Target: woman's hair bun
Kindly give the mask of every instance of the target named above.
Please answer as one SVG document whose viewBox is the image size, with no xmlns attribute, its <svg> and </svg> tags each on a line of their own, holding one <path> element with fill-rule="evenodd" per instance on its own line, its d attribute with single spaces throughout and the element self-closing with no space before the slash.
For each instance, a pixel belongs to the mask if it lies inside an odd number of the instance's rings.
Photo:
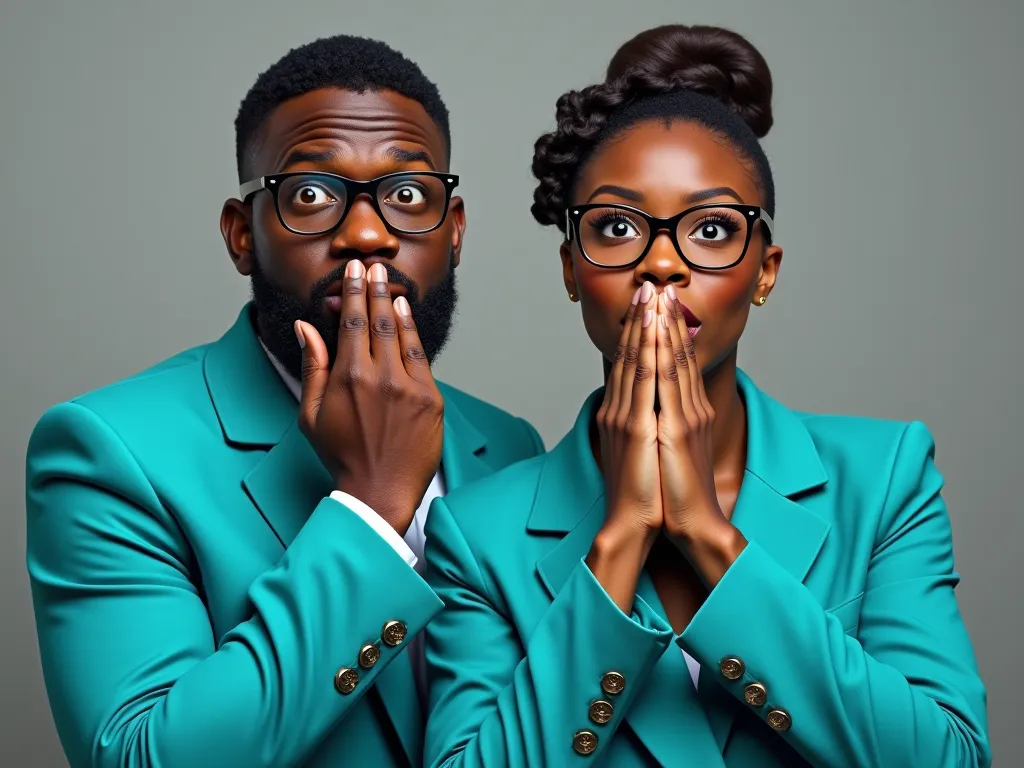
<svg viewBox="0 0 1024 768">
<path fill-rule="evenodd" d="M 771 104 L 772 80 L 769 68 L 763 56 L 746 38 L 732 31 L 717 27 L 674 25 L 666 25 L 641 32 L 620 47 L 609 64 L 606 76 L 608 83 L 627 77 L 641 81 L 648 87 L 659 90 L 691 90 L 714 97 L 743 119 L 759 139 L 765 136 L 773 124 Z"/>
</svg>

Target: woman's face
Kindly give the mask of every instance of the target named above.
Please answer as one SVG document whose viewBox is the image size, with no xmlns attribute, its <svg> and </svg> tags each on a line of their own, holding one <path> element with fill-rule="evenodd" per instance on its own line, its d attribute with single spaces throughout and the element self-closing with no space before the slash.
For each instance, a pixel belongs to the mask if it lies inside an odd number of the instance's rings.
<svg viewBox="0 0 1024 768">
<path fill-rule="evenodd" d="M 561 247 L 565 288 L 579 297 L 588 335 L 607 360 L 612 361 L 634 292 L 647 280 L 660 292 L 672 284 L 680 301 L 699 325 L 693 338 L 701 369 L 707 373 L 732 353 L 744 329 L 750 305 L 769 293 L 775 282 L 782 255 L 781 247 L 766 244 L 761 224 L 755 225 L 745 254 L 739 264 L 721 271 L 692 270 L 679 256 L 666 229 L 657 234 L 643 260 L 631 267 L 607 269 L 590 264 L 580 251 L 578 237 Z M 664 121 L 645 121 L 613 137 L 593 154 L 579 177 L 572 204 L 613 203 L 626 205 L 666 219 L 698 204 L 720 202 L 761 206 L 762 200 L 749 163 L 742 162 L 730 144 L 699 125 L 675 119 L 667 128 Z M 705 252 L 712 260 L 727 246 L 725 238 L 744 238 L 742 213 L 736 213 L 730 221 L 720 218 L 686 217 L 687 225 L 677 230 L 681 248 L 695 262 Z M 592 217 L 580 222 L 580 231 L 590 228 L 588 253 L 593 257 L 598 247 L 626 252 L 643 227 L 642 222 L 632 223 L 627 212 L 626 217 Z"/>
</svg>

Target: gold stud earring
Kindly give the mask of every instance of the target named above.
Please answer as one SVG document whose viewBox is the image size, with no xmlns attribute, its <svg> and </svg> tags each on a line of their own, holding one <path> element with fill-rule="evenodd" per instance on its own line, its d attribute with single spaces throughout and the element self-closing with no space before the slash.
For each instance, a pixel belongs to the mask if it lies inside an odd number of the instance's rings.
<svg viewBox="0 0 1024 768">
<path fill-rule="evenodd" d="M 766 302 L 767 298 L 766 296 L 760 296 L 758 300 L 758 304 L 763 306 Z"/>
</svg>

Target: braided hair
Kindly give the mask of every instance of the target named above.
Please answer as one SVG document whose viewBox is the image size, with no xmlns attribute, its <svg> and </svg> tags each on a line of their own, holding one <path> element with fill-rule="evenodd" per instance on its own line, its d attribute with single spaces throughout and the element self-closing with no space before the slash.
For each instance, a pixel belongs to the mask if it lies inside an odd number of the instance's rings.
<svg viewBox="0 0 1024 768">
<path fill-rule="evenodd" d="M 770 71 L 762 55 L 741 35 L 718 27 L 669 25 L 646 30 L 625 43 L 615 54 L 608 67 L 605 81 L 561 95 L 556 104 L 556 129 L 536 140 L 532 169 L 537 181 L 531 213 L 541 225 L 554 225 L 565 234 L 565 209 L 572 204 L 574 185 L 589 158 L 608 139 L 640 121 L 656 119 L 668 123 L 675 119 L 698 123 L 732 143 L 763 193 L 763 207 L 774 217 L 774 185 L 770 166 L 759 141 L 768 133 L 773 121 L 771 110 L 772 82 Z"/>
</svg>

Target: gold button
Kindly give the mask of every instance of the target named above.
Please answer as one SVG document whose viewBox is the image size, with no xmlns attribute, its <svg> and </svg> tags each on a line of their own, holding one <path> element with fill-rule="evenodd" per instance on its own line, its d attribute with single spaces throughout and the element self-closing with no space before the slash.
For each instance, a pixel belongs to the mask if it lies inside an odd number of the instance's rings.
<svg viewBox="0 0 1024 768">
<path fill-rule="evenodd" d="M 576 752 L 581 755 L 587 755 L 591 754 L 597 749 L 598 739 L 597 735 L 591 731 L 587 730 L 579 730 L 574 734 L 573 741 L 573 747 Z"/>
<path fill-rule="evenodd" d="M 781 709 L 772 709 L 768 714 L 766 719 L 769 725 L 774 729 L 778 731 L 785 731 L 789 729 L 792 723 L 790 715 L 785 711 Z"/>
<path fill-rule="evenodd" d="M 613 706 L 610 702 L 603 700 L 596 700 L 590 704 L 589 713 L 589 717 L 595 723 L 601 725 L 608 723 L 612 719 L 614 712 Z"/>
<path fill-rule="evenodd" d="M 720 669 L 721 673 L 726 679 L 734 681 L 739 679 L 745 674 L 745 664 L 739 657 L 724 657 L 720 663 Z"/>
<path fill-rule="evenodd" d="M 744 691 L 744 697 L 746 701 L 750 706 L 759 707 L 764 705 L 767 699 L 767 690 L 763 684 L 755 682 L 747 686 Z"/>
<path fill-rule="evenodd" d="M 349 694 L 356 689 L 359 679 L 359 675 L 356 670 L 349 668 L 342 668 L 335 674 L 334 682 L 336 690 L 343 695 Z"/>
<path fill-rule="evenodd" d="M 620 673 L 613 671 L 605 673 L 601 680 L 601 687 L 604 692 L 610 695 L 617 695 L 623 691 L 626 683 L 624 676 Z"/>
<path fill-rule="evenodd" d="M 370 669 L 376 664 L 380 657 L 380 652 L 379 647 L 375 644 L 365 644 L 360 650 L 358 657 L 359 666 L 365 669 Z"/>
<path fill-rule="evenodd" d="M 407 627 L 404 622 L 393 620 L 387 622 L 382 629 L 382 638 L 385 643 L 392 647 L 400 645 L 407 635 Z"/>
</svg>

